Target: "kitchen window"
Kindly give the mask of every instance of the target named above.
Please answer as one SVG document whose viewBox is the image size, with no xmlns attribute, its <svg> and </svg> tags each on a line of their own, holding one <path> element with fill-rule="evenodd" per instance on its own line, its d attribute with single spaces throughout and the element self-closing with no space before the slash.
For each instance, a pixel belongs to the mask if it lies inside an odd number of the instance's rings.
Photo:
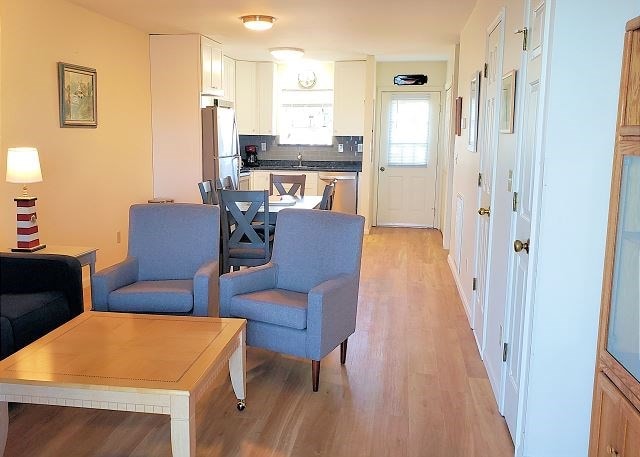
<svg viewBox="0 0 640 457">
<path fill-rule="evenodd" d="M 429 148 L 431 131 L 430 123 L 431 113 L 431 98 L 429 94 L 399 94 L 393 94 L 389 106 L 389 122 L 387 152 L 387 165 L 404 166 L 427 166 L 431 157 Z"/>
<path fill-rule="evenodd" d="M 287 144 L 331 145 L 333 141 L 333 90 L 308 90 L 284 89 L 281 93 L 281 101 L 279 109 L 279 144 Z"/>
</svg>

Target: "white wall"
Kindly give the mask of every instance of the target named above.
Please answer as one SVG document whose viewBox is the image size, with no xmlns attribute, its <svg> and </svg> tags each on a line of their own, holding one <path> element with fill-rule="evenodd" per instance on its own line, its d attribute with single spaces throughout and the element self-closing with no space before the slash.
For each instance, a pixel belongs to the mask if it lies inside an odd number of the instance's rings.
<svg viewBox="0 0 640 457">
<path fill-rule="evenodd" d="M 552 22 L 546 108 L 546 121 L 543 136 L 544 170 L 540 233 L 537 245 L 538 257 L 536 296 L 533 312 L 532 342 L 525 438 L 525 456 L 586 456 L 587 452 L 606 231 L 624 29 L 626 21 L 640 14 L 640 4 L 635 0 L 610 0 L 606 2 L 575 0 L 556 2 Z"/>
<path fill-rule="evenodd" d="M 5 183 L 6 151 L 10 146 L 34 146 L 39 150 L 43 181 L 29 186 L 31 193 L 38 197 L 37 205 L 41 243 L 98 247 L 97 261 L 99 269 L 124 258 L 127 244 L 128 208 L 132 203 L 144 202 L 151 197 L 151 125 L 148 38 L 146 34 L 129 26 L 106 18 L 62 0 L 3 0 L 1 4 L 2 30 L 2 115 L 0 161 L 0 244 L 4 247 L 15 245 L 16 239 L 14 196 L 20 194 L 20 185 Z M 95 68 L 97 72 L 97 96 L 98 128 L 59 128 L 57 65 L 59 61 Z M 116 231 L 121 231 L 121 243 L 117 243 Z"/>
</svg>

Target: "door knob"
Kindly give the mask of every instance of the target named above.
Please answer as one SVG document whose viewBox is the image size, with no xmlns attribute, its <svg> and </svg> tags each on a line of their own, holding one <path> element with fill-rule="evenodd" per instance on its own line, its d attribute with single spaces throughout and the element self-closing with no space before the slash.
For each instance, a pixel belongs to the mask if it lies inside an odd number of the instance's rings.
<svg viewBox="0 0 640 457">
<path fill-rule="evenodd" d="M 385 171 L 385 167 L 380 167 L 380 169 L 379 167 L 380 171 L 384 172 Z"/>
<path fill-rule="evenodd" d="M 528 255 L 529 251 L 529 247 L 530 239 L 527 239 L 527 241 L 523 243 L 521 240 L 515 240 L 514 243 L 514 251 L 517 253 L 522 252 L 520 251 L 525 250 Z"/>
<path fill-rule="evenodd" d="M 482 216 L 485 215 L 490 216 L 490 208 L 485 208 L 481 207 L 478 211 L 478 214 Z"/>
</svg>

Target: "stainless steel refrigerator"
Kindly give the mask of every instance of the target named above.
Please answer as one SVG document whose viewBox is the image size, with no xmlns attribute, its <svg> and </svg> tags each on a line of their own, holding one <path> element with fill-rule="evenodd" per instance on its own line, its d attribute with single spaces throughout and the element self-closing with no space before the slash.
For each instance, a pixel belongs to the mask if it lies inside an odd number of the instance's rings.
<svg viewBox="0 0 640 457">
<path fill-rule="evenodd" d="M 239 148 L 239 141 L 234 109 L 229 106 L 210 106 L 202 109 L 202 158 L 203 180 L 212 180 L 214 183 L 217 178 L 223 181 L 225 177 L 229 176 L 233 183 L 234 188 L 238 189 L 241 159 Z"/>
</svg>

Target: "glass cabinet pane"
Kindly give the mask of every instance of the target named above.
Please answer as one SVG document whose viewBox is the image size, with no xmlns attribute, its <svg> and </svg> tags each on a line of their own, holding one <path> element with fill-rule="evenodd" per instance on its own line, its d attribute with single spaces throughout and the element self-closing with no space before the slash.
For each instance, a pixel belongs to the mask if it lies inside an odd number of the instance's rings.
<svg viewBox="0 0 640 457">
<path fill-rule="evenodd" d="M 607 350 L 615 358 L 638 380 L 640 380 L 640 157 L 627 155 L 624 159 L 620 194 L 619 215 L 616 239 L 616 247 L 612 285 L 611 304 Z"/>
</svg>

